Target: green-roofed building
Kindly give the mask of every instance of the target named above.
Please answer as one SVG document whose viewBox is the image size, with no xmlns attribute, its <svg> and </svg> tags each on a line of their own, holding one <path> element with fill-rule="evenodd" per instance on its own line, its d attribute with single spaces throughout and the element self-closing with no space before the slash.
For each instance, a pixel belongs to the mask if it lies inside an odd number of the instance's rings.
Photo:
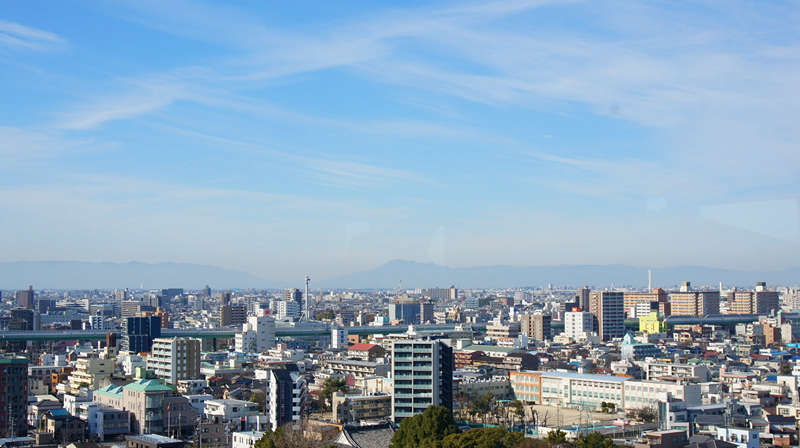
<svg viewBox="0 0 800 448">
<path fill-rule="evenodd" d="M 123 386 L 110 385 L 94 391 L 94 400 L 116 408 L 129 410 L 131 414 L 131 431 L 140 434 L 166 434 L 168 430 L 171 435 L 186 434 L 190 433 L 196 422 L 198 414 L 187 398 L 176 394 L 173 388 L 154 380 L 141 379 Z"/>
</svg>

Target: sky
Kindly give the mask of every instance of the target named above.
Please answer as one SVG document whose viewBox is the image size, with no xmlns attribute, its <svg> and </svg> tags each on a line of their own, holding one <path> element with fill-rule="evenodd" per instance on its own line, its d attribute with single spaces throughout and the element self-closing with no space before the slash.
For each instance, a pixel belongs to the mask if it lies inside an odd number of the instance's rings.
<svg viewBox="0 0 800 448">
<path fill-rule="evenodd" d="M 793 2 L 641 2 L 629 1 L 367 2 L 139 1 L 2 2 L 0 14 L 0 261 L 187 262 L 242 270 L 270 280 L 327 278 L 376 267 L 395 258 L 458 267 L 618 264 L 640 267 L 700 266 L 769 271 L 800 266 L 800 83 L 800 5 Z"/>
</svg>

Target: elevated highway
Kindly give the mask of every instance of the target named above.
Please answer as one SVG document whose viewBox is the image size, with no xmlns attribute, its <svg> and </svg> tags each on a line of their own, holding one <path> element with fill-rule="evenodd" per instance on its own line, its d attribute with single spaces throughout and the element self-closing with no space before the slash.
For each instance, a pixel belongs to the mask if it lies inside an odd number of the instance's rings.
<svg viewBox="0 0 800 448">
<path fill-rule="evenodd" d="M 77 330 L 55 331 L 7 331 L 0 331 L 0 341 L 48 341 L 71 340 L 104 340 L 108 332 L 116 332 L 119 339 L 122 333 L 118 330 Z M 679 325 L 715 325 L 731 327 L 739 323 L 752 323 L 767 314 L 713 314 L 700 317 L 690 316 L 668 316 L 665 320 L 666 326 L 671 327 Z M 240 327 L 223 327 L 208 329 L 162 329 L 161 337 L 188 337 L 205 339 L 210 338 L 234 338 L 236 333 L 240 331 Z M 317 323 L 290 327 L 277 327 L 276 338 L 330 336 L 330 325 L 323 323 Z M 408 325 L 360 326 L 346 327 L 349 333 L 356 335 L 379 334 L 398 334 L 408 331 Z M 457 324 L 433 324 L 431 325 L 414 325 L 415 330 L 419 332 L 434 332 L 455 330 Z M 625 327 L 634 331 L 638 329 L 638 319 L 625 319 Z M 784 313 L 783 318 L 790 320 L 800 320 L 800 313 Z M 464 324 L 474 330 L 480 331 L 485 330 L 485 324 Z M 552 321 L 551 326 L 556 329 L 563 328 L 563 321 Z"/>
</svg>

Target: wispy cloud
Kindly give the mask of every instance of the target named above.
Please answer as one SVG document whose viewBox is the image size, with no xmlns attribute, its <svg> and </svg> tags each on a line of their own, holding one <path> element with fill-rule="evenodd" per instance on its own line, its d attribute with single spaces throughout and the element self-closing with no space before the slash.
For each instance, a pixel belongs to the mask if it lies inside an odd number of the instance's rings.
<svg viewBox="0 0 800 448">
<path fill-rule="evenodd" d="M 25 49 L 41 51 L 50 50 L 63 46 L 66 42 L 57 34 L 12 22 L 4 20 L 0 20 L 0 46 L 4 46 L 19 49 Z"/>
</svg>

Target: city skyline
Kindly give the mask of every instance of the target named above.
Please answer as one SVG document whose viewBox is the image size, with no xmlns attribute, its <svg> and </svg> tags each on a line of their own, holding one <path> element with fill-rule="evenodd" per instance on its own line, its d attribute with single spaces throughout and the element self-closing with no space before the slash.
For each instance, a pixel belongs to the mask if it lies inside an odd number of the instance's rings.
<svg viewBox="0 0 800 448">
<path fill-rule="evenodd" d="M 672 5 L 508 1 L 488 3 L 384 4 L 225 5 L 195 2 L 87 4 L 8 4 L 0 17 L 0 94 L 5 100 L 0 115 L 0 206 L 4 211 L 1 262 L 63 260 L 100 262 L 193 263 L 239 270 L 264 278 L 329 278 L 374 268 L 396 258 L 457 268 L 487 266 L 625 265 L 639 267 L 705 266 L 737 270 L 778 270 L 800 266 L 796 255 L 800 238 L 797 111 L 797 6 L 744 3 Z"/>
</svg>

